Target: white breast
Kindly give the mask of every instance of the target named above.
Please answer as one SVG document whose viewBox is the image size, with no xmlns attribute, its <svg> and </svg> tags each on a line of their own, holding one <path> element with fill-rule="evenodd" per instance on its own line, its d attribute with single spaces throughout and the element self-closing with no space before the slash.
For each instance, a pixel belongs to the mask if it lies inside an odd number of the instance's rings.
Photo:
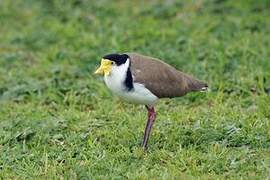
<svg viewBox="0 0 270 180">
<path fill-rule="evenodd" d="M 157 97 L 142 84 L 136 83 L 133 84 L 135 88 L 130 91 L 127 91 L 124 82 L 126 78 L 127 69 L 128 69 L 130 61 L 128 60 L 127 59 L 126 63 L 119 66 L 115 66 L 113 67 L 111 72 L 109 76 L 104 76 L 105 83 L 110 90 L 115 94 L 125 101 L 132 103 L 138 104 L 151 105 L 155 104 L 155 103 L 158 99 L 158 97 Z"/>
</svg>

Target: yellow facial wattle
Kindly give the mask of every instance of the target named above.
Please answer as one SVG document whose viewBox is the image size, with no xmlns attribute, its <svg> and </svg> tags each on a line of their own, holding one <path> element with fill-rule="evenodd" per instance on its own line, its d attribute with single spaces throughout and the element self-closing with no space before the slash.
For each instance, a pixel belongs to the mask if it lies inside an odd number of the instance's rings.
<svg viewBox="0 0 270 180">
<path fill-rule="evenodd" d="M 108 75 L 111 73 L 113 61 L 105 59 L 103 59 L 102 58 L 100 67 L 96 70 L 94 74 L 99 74 L 107 76 Z"/>
</svg>

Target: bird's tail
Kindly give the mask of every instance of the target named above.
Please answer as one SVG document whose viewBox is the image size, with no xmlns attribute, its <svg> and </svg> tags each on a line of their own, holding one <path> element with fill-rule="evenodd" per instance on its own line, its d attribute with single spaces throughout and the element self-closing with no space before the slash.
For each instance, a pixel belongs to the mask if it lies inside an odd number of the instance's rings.
<svg viewBox="0 0 270 180">
<path fill-rule="evenodd" d="M 206 92 L 209 90 L 207 83 L 205 83 L 196 79 L 192 78 L 193 77 L 188 77 L 189 81 L 188 79 L 188 86 L 191 91 L 195 91 Z"/>
<path fill-rule="evenodd" d="M 206 83 L 205 86 L 201 88 L 200 92 L 208 92 L 209 90 L 208 85 Z"/>
</svg>

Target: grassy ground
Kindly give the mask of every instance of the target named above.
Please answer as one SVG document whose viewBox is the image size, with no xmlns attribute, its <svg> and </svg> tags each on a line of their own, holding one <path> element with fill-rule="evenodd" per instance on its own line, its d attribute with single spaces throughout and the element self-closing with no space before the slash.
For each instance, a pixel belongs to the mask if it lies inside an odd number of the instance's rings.
<svg viewBox="0 0 270 180">
<path fill-rule="evenodd" d="M 95 179 L 120 178 L 138 179 L 179 177 L 183 178 L 221 179 L 225 178 L 268 179 L 270 174 L 270 14 L 270 4 L 268 0 L 213 0 L 183 1 L 177 2 L 173 0 L 161 1 L 97 1 L 75 0 L 71 1 L 35 0 L 0 0 L 0 177 L 20 179 L 25 178 L 63 178 L 70 179 L 87 177 Z M 143 107 L 123 103 L 111 95 L 100 79 L 91 75 L 102 56 L 108 53 L 134 51 L 163 59 L 177 68 L 209 83 L 212 91 L 207 94 L 190 94 L 184 97 L 170 100 L 162 100 L 157 107 L 158 115 L 150 141 L 148 152 L 144 153 L 140 147 L 146 119 L 146 111 Z"/>
</svg>

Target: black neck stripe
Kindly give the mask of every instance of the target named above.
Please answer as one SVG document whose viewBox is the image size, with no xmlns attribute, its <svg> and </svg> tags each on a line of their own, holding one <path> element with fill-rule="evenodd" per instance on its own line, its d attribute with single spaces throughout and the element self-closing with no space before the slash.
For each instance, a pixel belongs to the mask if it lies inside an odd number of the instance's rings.
<svg viewBox="0 0 270 180">
<path fill-rule="evenodd" d="M 125 79 L 124 83 L 128 91 L 130 91 L 134 88 L 132 75 L 130 69 L 130 67 L 128 67 L 126 75 L 126 79 Z"/>
</svg>

